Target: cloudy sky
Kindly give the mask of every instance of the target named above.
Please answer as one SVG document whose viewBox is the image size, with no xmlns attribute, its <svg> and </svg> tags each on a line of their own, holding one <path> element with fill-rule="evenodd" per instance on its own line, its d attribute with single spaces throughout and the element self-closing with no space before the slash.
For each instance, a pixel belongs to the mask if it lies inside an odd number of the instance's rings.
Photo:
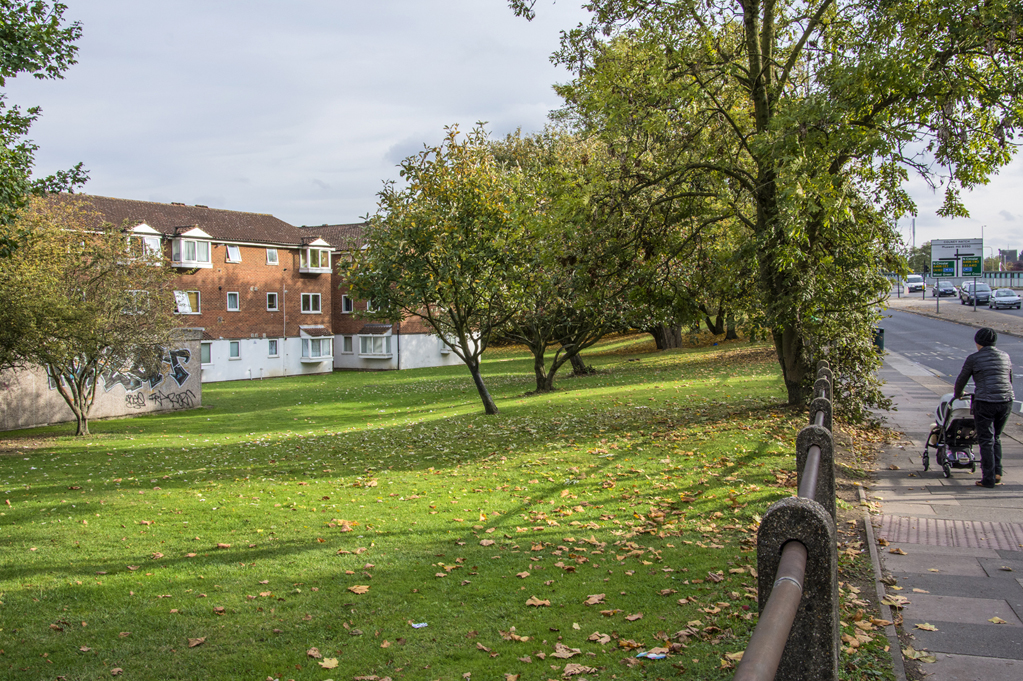
<svg viewBox="0 0 1023 681">
<path fill-rule="evenodd" d="M 550 85 L 568 80 L 568 73 L 551 65 L 549 55 L 557 46 L 559 33 L 584 19 L 579 0 L 542 1 L 533 23 L 513 16 L 505 0 L 269 0 L 64 0 L 71 5 L 66 14 L 85 28 L 78 59 L 62 81 L 11 80 L 6 90 L 10 104 L 41 105 L 44 113 L 30 134 L 40 146 L 36 168 L 43 174 L 82 161 L 92 177 L 83 190 L 90 194 L 270 213 L 293 224 L 351 223 L 374 210 L 383 180 L 397 178 L 396 162 L 442 137 L 444 125 L 471 126 L 482 119 L 495 135 L 542 128 L 548 112 L 560 104 Z M 916 244 L 934 238 L 979 237 L 983 224 L 987 246 L 1023 248 L 1023 164 L 1016 164 L 966 200 L 973 217 L 948 222 L 933 215 L 941 200 L 917 181 L 912 189 L 921 209 L 916 228 Z M 910 239 L 908 218 L 902 232 Z"/>
</svg>

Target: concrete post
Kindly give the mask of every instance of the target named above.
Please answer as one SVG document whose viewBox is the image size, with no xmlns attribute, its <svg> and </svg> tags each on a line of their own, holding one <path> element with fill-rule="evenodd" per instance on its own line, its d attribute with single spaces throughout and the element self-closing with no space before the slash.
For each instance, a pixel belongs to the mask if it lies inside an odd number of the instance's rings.
<svg viewBox="0 0 1023 681">
<path fill-rule="evenodd" d="M 822 397 L 816 397 L 811 401 L 809 410 L 810 418 L 810 424 L 813 425 L 816 413 L 823 412 L 824 416 L 823 426 L 830 432 L 832 429 L 832 404 L 830 400 Z"/>
<path fill-rule="evenodd" d="M 822 397 L 830 401 L 832 398 L 832 388 L 831 383 L 827 378 L 821 377 L 816 380 L 814 384 L 814 391 L 813 393 L 815 397 Z"/>
<path fill-rule="evenodd" d="M 821 452 L 814 498 L 827 512 L 835 522 L 836 516 L 834 461 L 834 450 L 833 439 L 831 431 L 819 426 L 809 425 L 801 430 L 797 436 L 796 446 L 797 466 L 797 484 L 801 484 L 810 446 L 817 445 Z"/>
<path fill-rule="evenodd" d="M 783 546 L 792 539 L 803 543 L 807 550 L 807 560 L 801 602 L 776 675 L 775 681 L 837 681 L 840 642 L 836 531 L 833 519 L 821 505 L 809 499 L 790 497 L 773 504 L 764 516 L 758 532 L 758 595 L 759 609 L 762 613 L 773 588 Z"/>
</svg>

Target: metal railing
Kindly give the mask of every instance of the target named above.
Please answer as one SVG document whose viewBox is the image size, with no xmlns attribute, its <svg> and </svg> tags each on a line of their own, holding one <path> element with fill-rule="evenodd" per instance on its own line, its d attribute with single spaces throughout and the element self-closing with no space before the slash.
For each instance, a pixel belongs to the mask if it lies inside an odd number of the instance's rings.
<svg viewBox="0 0 1023 681">
<path fill-rule="evenodd" d="M 765 513 L 758 532 L 758 584 L 759 620 L 732 681 L 837 681 L 840 639 L 837 568 L 836 513 L 832 427 L 832 375 L 827 362 L 819 362 L 810 414 L 810 425 L 801 430 L 797 438 L 798 496 L 776 502 Z"/>
</svg>

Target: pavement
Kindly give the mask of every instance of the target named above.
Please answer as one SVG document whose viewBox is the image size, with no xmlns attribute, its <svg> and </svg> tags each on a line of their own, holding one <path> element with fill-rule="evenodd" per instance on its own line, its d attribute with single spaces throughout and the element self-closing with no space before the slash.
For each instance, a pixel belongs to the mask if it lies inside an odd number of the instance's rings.
<svg viewBox="0 0 1023 681">
<path fill-rule="evenodd" d="M 936 662 L 919 664 L 922 672 L 935 681 L 1020 681 L 1023 677 L 1023 417 L 1013 413 L 1003 435 L 1003 483 L 992 490 L 975 486 L 981 470 L 955 469 L 947 480 L 931 455 L 931 470 L 923 472 L 921 456 L 939 397 L 952 390 L 952 384 L 924 366 L 897 353 L 887 352 L 880 376 L 886 382 L 885 391 L 894 401 L 898 409 L 886 415 L 890 426 L 905 433 L 903 442 L 887 447 L 880 456 L 877 477 L 865 496 L 876 504 L 881 513 L 872 517 L 882 568 L 896 577 L 899 591 L 887 586 L 887 593 L 904 596 L 910 601 L 902 610 L 902 631 L 913 635 L 913 648 L 933 653 Z M 1008 315 L 982 315 L 947 298 L 941 301 L 940 312 L 935 311 L 934 299 L 890 299 L 890 307 L 977 327 L 990 326 L 1002 333 L 1023 337 L 1023 319 Z M 934 625 L 935 632 L 917 628 L 917 623 Z M 1023 396 L 1023 383 L 1017 383 L 1018 394 Z"/>
</svg>

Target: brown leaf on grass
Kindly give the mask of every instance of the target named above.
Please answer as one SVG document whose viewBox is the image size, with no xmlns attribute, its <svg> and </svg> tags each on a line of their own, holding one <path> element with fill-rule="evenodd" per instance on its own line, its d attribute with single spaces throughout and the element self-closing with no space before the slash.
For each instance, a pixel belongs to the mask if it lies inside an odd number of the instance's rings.
<svg viewBox="0 0 1023 681">
<path fill-rule="evenodd" d="M 328 669 L 335 669 L 338 665 L 338 658 L 324 658 L 323 660 L 318 662 L 318 664 L 321 668 Z"/>
<path fill-rule="evenodd" d="M 611 641 L 610 635 L 602 634 L 598 631 L 595 632 L 589 636 L 587 640 L 601 644 L 599 645 L 604 645 Z"/>
<path fill-rule="evenodd" d="M 659 595 L 664 596 L 668 596 L 677 593 L 677 590 L 671 589 L 664 589 L 659 592 Z"/>
<path fill-rule="evenodd" d="M 391 646 L 390 642 L 386 640 L 385 640 L 381 643 L 380 647 L 383 648 L 387 648 Z"/>
<path fill-rule="evenodd" d="M 59 631 L 63 631 L 63 627 L 57 624 L 50 624 L 49 626 L 51 630 Z"/>
<path fill-rule="evenodd" d="M 576 648 L 570 648 L 559 642 L 555 644 L 555 652 L 550 656 L 557 658 L 564 659 L 568 659 L 576 655 L 581 654 L 581 650 Z"/>
<path fill-rule="evenodd" d="M 227 609 L 223 606 L 216 606 L 212 609 L 217 615 L 225 614 L 226 610 Z"/>
<path fill-rule="evenodd" d="M 322 659 L 322 655 L 317 647 L 311 647 L 306 653 L 308 657 L 316 659 Z"/>
<path fill-rule="evenodd" d="M 516 659 L 519 661 L 528 664 L 532 664 L 532 660 L 530 656 L 526 655 Z"/>
<path fill-rule="evenodd" d="M 188 638 L 188 647 L 193 648 L 202 645 L 206 640 L 205 636 L 198 638 Z"/>
<path fill-rule="evenodd" d="M 603 616 L 607 617 L 611 617 L 623 611 L 619 609 L 614 609 L 612 610 L 601 610 L 600 613 Z"/>
<path fill-rule="evenodd" d="M 140 525 L 148 526 L 154 524 L 153 521 L 150 521 L 144 520 L 139 522 Z"/>
<path fill-rule="evenodd" d="M 224 543 L 217 543 L 217 548 L 223 549 L 230 548 L 232 544 Z"/>
<path fill-rule="evenodd" d="M 531 575 L 528 571 L 524 571 L 516 574 L 516 577 L 523 579 Z"/>
<path fill-rule="evenodd" d="M 499 634 L 506 640 L 525 642 L 531 638 L 528 636 L 521 636 L 516 633 L 514 625 L 509 631 L 503 631 L 499 630 Z"/>
<path fill-rule="evenodd" d="M 526 602 L 526 606 L 531 606 L 538 607 L 543 606 L 550 606 L 550 600 L 542 600 L 532 595 Z"/>
<path fill-rule="evenodd" d="M 504 677 L 506 681 L 518 681 L 520 675 L 518 674 L 505 673 Z"/>
<path fill-rule="evenodd" d="M 140 567 L 141 566 L 136 566 L 128 565 L 127 568 L 130 571 L 135 571 L 139 569 Z"/>
<path fill-rule="evenodd" d="M 169 594 L 165 594 L 167 595 L 159 595 L 158 594 L 157 599 L 171 598 L 173 596 Z"/>
<path fill-rule="evenodd" d="M 268 591 L 264 591 L 266 592 L 260 592 L 259 595 L 261 597 L 268 597 L 272 596 L 272 592 Z"/>
<path fill-rule="evenodd" d="M 131 634 L 131 632 L 120 632 L 119 635 L 120 638 L 125 638 L 130 636 Z"/>
<path fill-rule="evenodd" d="M 644 647 L 642 643 L 629 639 L 620 639 L 618 642 L 619 647 L 627 649 L 635 649 Z"/>
<path fill-rule="evenodd" d="M 605 597 L 604 593 L 598 594 L 588 595 L 587 599 L 584 601 L 584 605 L 589 606 L 603 603 Z"/>
<path fill-rule="evenodd" d="M 478 642 L 476 645 L 477 649 L 488 653 L 491 652 L 491 649 Z"/>
<path fill-rule="evenodd" d="M 495 541 L 491 539 L 484 539 L 479 542 L 480 545 L 485 547 L 488 546 L 495 544 Z"/>
<path fill-rule="evenodd" d="M 636 614 L 629 615 L 625 617 L 626 620 L 631 622 L 639 620 L 643 618 L 643 614 L 641 613 L 634 613 Z"/>
<path fill-rule="evenodd" d="M 586 673 L 594 673 L 598 670 L 596 668 L 574 663 L 568 663 L 565 667 L 562 676 L 564 678 Z"/>
<path fill-rule="evenodd" d="M 186 556 L 188 558 L 192 558 L 197 556 L 197 554 L 195 553 L 187 553 Z"/>
<path fill-rule="evenodd" d="M 355 585 L 347 588 L 348 590 L 356 594 L 365 594 L 371 588 L 367 585 Z"/>
<path fill-rule="evenodd" d="M 109 673 L 113 676 L 118 676 L 122 674 L 123 673 L 123 669 L 118 667 L 119 668 L 112 668 Z"/>
<path fill-rule="evenodd" d="M 718 583 L 724 580 L 723 572 L 719 571 L 717 572 L 707 572 L 707 579 L 715 583 Z"/>
</svg>

